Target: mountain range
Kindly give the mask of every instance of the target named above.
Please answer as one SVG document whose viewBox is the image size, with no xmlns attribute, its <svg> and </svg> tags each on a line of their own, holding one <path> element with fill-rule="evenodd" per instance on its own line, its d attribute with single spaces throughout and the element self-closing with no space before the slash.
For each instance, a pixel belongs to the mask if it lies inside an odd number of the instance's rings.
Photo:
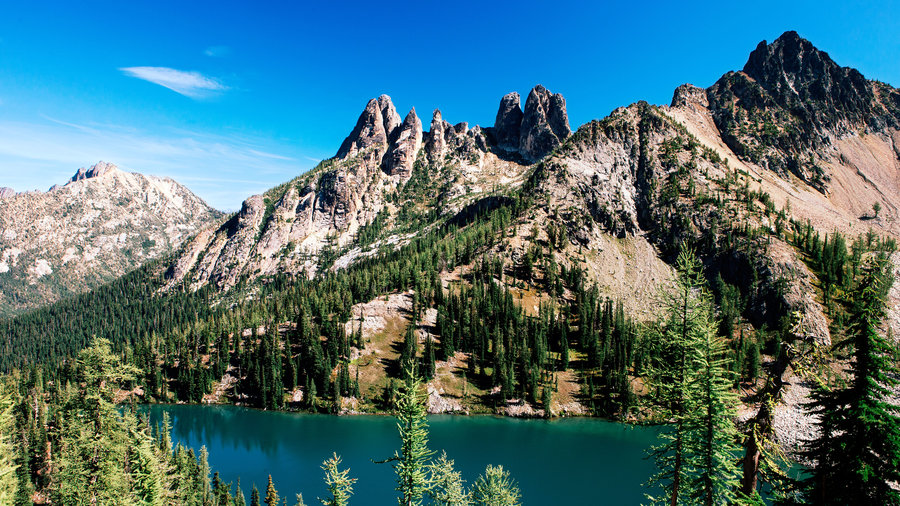
<svg viewBox="0 0 900 506">
<path fill-rule="evenodd" d="M 209 337 L 202 348 L 197 328 L 229 338 L 279 332 L 291 367 L 309 351 L 290 340 L 312 320 L 324 334 L 359 335 L 347 356 L 355 358 L 358 386 L 370 400 L 387 388 L 405 329 L 412 329 L 415 347 L 441 341 L 446 316 L 437 296 L 423 297 L 422 283 L 450 293 L 481 280 L 504 289 L 526 315 L 544 319 L 548 307 L 561 308 L 559 321 L 574 322 L 587 317 L 585 300 L 621 301 L 622 312 L 639 323 L 659 316 L 659 293 L 674 278 L 673 260 L 685 244 L 700 256 L 721 308 L 731 307 L 727 335 L 735 344 L 735 357 L 745 352 L 745 333 L 764 350 L 767 378 L 750 378 L 746 387 L 755 392 L 774 384 L 781 403 L 772 415 L 747 396 L 747 417 L 765 417 L 789 446 L 809 427 L 798 406 L 808 391 L 797 362 L 808 350 L 827 345 L 841 328 L 834 308 L 833 281 L 816 257 L 825 245 L 859 237 L 853 248 L 862 255 L 900 237 L 900 91 L 840 65 L 793 31 L 771 42 L 760 42 L 740 71 L 728 72 L 707 89 L 685 84 L 675 89 L 670 105 L 633 104 L 571 130 L 563 96 L 538 85 L 522 100 L 516 92 L 501 97 L 493 126 L 451 124 L 435 109 L 427 129 L 414 108 L 402 117 L 386 94 L 369 100 L 335 156 L 296 178 L 244 201 L 239 212 L 223 218 L 174 183 L 125 174 L 102 164 L 78 173 L 71 183 L 42 194 L 15 195 L 1 200 L 4 241 L 0 278 L 7 307 L 17 309 L 37 289 L 50 300 L 72 292 L 54 276 L 101 258 L 104 266 L 82 275 L 84 287 L 173 250 L 150 269 L 161 300 L 200 294 L 202 304 L 224 313 L 174 328 L 146 330 L 174 336 L 179 356 L 159 358 L 174 371 L 193 335 L 194 354 L 213 361 Z M 429 388 L 432 411 L 464 410 L 491 397 L 495 384 L 481 385 L 476 401 L 468 400 L 466 377 L 456 374 L 476 361 L 473 351 L 440 360 Z M 567 360 L 558 377 L 552 412 L 583 413 L 594 396 L 593 384 Z M 434 248 L 426 266 L 435 278 L 422 280 L 427 268 L 388 272 L 379 262 L 419 254 L 424 243 Z M 217 375 L 207 401 L 244 399 L 229 389 L 243 380 L 231 361 L 226 375 Z M 900 289 L 890 290 L 888 327 L 900 333 Z M 76 216 L 54 242 L 41 239 L 69 212 Z M 327 378 L 344 374 L 334 349 L 325 372 Z M 291 399 L 302 399 L 313 387 L 307 383 L 283 392 Z M 531 405 L 497 407 L 506 414 L 533 414 Z M 355 267 L 354 283 L 327 285 Z M 302 303 L 300 288 L 324 296 Z M 124 208 L 133 221 L 101 212 Z M 629 389 L 640 390 L 640 379 L 629 371 Z M 489 220 L 490 228 L 465 228 L 481 218 Z M 56 219 L 41 210 L 52 201 Z M 84 330 L 67 328 L 84 343 Z M 20 280 L 9 288 L 3 275 Z M 145 350 L 165 348 L 150 341 Z"/>
<path fill-rule="evenodd" d="M 557 262 L 569 263 L 574 250 L 610 296 L 624 296 L 636 310 L 667 276 L 667 260 L 677 242 L 711 235 L 715 241 L 738 219 L 760 227 L 775 228 L 775 209 L 791 209 L 782 219 L 808 220 L 817 230 L 859 234 L 870 228 L 896 236 L 900 187 L 897 176 L 900 165 L 900 92 L 886 84 L 865 79 L 858 71 L 840 66 L 793 31 L 770 43 L 760 42 L 741 71 L 727 73 L 706 90 L 687 84 L 676 89 L 669 107 L 636 103 L 570 132 L 564 98 L 538 85 L 529 93 L 523 108 L 517 92 L 501 98 L 493 127 L 450 125 L 436 109 L 426 132 L 414 108 L 402 120 L 387 95 L 371 99 L 335 156 L 304 175 L 245 201 L 240 211 L 220 226 L 208 228 L 188 242 L 168 271 L 169 287 L 185 283 L 195 288 L 211 283 L 225 290 L 239 281 L 288 272 L 312 276 L 322 265 L 320 252 L 341 253 L 332 267 L 345 266 L 385 245 L 407 242 L 410 216 L 432 213 L 431 219 L 450 218 L 471 205 L 490 205 L 491 197 L 526 184 L 542 197 L 519 229 L 541 228 L 552 222 L 569 232 Z M 772 263 L 758 271 L 798 270 L 794 281 L 802 286 L 811 277 L 790 247 L 774 242 L 763 256 L 745 261 Z M 749 209 L 724 211 L 696 205 L 698 195 L 734 200 L 736 187 L 768 195 Z M 809 312 L 824 340 L 828 332 L 816 303 L 810 297 L 787 304 Z M 384 237 L 371 244 L 358 244 L 359 233 L 377 222 Z M 528 247 L 528 240 L 505 245 L 504 255 L 516 261 Z M 399 203 L 394 197 L 413 184 L 423 187 L 420 198 Z M 663 197 L 678 178 L 677 199 Z M 871 210 L 876 201 L 882 209 L 876 218 Z"/>
</svg>

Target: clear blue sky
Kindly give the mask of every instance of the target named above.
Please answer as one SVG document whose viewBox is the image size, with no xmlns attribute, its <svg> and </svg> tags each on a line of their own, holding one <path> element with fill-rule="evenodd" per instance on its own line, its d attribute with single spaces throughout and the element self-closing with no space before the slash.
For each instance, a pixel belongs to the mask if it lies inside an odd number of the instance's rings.
<svg viewBox="0 0 900 506">
<path fill-rule="evenodd" d="M 511 90 L 525 95 L 537 82 L 566 96 L 572 128 L 638 100 L 667 104 L 675 87 L 686 82 L 707 87 L 726 71 L 740 69 L 756 44 L 793 28 L 841 64 L 858 68 L 867 76 L 900 86 L 900 3 L 856 5 L 852 2 L 629 2 L 474 2 L 466 1 L 368 2 L 340 5 L 303 5 L 298 2 L 119 1 L 111 2 L 5 2 L 0 14 L 0 185 L 22 190 L 43 189 L 67 179 L 77 168 L 104 159 L 133 171 L 175 177 L 219 209 L 237 209 L 244 198 L 310 169 L 318 160 L 332 156 L 369 98 L 387 92 L 403 115 L 414 105 L 427 126 L 433 108 L 440 108 L 448 121 L 492 125 L 500 97 Z"/>
</svg>

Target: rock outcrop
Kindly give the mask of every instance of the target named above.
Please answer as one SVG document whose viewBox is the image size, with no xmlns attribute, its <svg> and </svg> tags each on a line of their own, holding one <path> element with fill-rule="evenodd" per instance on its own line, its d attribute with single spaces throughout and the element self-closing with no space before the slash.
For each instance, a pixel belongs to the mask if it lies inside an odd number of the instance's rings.
<svg viewBox="0 0 900 506">
<path fill-rule="evenodd" d="M 571 133 L 567 116 L 565 101 L 561 94 L 554 94 L 538 84 L 530 93 L 526 101 L 524 114 L 520 107 L 520 98 L 518 93 L 509 93 L 501 99 L 494 125 L 490 132 L 493 138 L 493 145 L 501 151 L 519 153 L 526 161 L 535 162 L 540 160 L 563 142 Z"/>
<path fill-rule="evenodd" d="M 79 168 L 70 180 L 72 182 L 78 181 L 86 179 L 100 177 L 118 170 L 117 166 L 113 164 L 101 161 L 96 164 L 88 168 L 83 167 Z"/>
<path fill-rule="evenodd" d="M 523 117 L 523 115 L 520 104 L 520 95 L 516 92 L 512 92 L 502 97 L 496 117 L 493 129 L 496 145 L 501 149 L 509 151 L 519 151 L 520 133 Z"/>
<path fill-rule="evenodd" d="M 14 189 L 7 187 L 0 187 L 0 199 L 2 199 L 12 197 L 16 195 L 16 191 Z"/>
<path fill-rule="evenodd" d="M 565 100 L 561 94 L 553 94 L 539 84 L 530 93 L 526 101 L 520 132 L 519 147 L 520 152 L 529 160 L 538 161 L 559 145 L 569 136 L 571 132 L 568 121 Z"/>
<path fill-rule="evenodd" d="M 101 162 L 91 167 L 79 169 L 67 184 L 56 186 L 49 192 L 14 193 L 0 202 L 0 315 L 22 311 L 82 292 L 129 271 L 150 260 L 174 251 L 189 237 L 205 226 L 220 219 L 221 215 L 184 187 L 172 180 L 122 171 L 113 164 Z"/>
<path fill-rule="evenodd" d="M 426 138 L 425 145 L 426 154 L 430 162 L 437 163 L 441 161 L 447 146 L 447 138 L 453 135 L 455 132 L 452 126 L 447 122 L 442 119 L 442 115 L 440 109 L 435 109 L 433 113 L 430 129 Z"/>
<path fill-rule="evenodd" d="M 695 105 L 704 108 L 708 108 L 709 104 L 706 90 L 691 84 L 684 84 L 677 87 L 674 92 L 670 107 L 694 107 Z"/>
<path fill-rule="evenodd" d="M 422 125 L 415 112 L 415 108 L 412 108 L 399 128 L 396 138 L 391 144 L 385 157 L 384 163 L 385 171 L 388 175 L 399 176 L 401 181 L 405 181 L 411 176 L 415 160 L 422 145 Z"/>
</svg>

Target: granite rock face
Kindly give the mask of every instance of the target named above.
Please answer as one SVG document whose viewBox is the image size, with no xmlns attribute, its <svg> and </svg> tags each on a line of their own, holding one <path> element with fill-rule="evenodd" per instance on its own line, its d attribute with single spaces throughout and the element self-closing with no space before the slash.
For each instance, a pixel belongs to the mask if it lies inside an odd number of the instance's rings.
<svg viewBox="0 0 900 506">
<path fill-rule="evenodd" d="M 408 179 L 412 173 L 414 163 L 421 147 L 423 134 L 421 122 L 416 115 L 415 108 L 412 108 L 399 128 L 395 139 L 391 144 L 385 157 L 384 163 L 385 171 L 388 175 L 400 177 L 401 181 Z"/>
<path fill-rule="evenodd" d="M 387 135 L 385 131 L 382 113 L 377 100 L 372 98 L 368 103 L 359 117 L 357 124 L 339 148 L 337 156 L 343 158 L 354 155 L 370 147 L 383 148 L 387 142 Z"/>
<path fill-rule="evenodd" d="M 446 150 L 447 144 L 447 137 L 451 136 L 455 133 L 452 126 L 447 122 L 442 119 L 442 115 L 440 109 L 435 109 L 433 113 L 430 129 L 425 141 L 425 148 L 427 157 L 430 162 L 435 163 L 439 162 L 442 158 Z"/>
<path fill-rule="evenodd" d="M 0 199 L 12 197 L 16 195 L 16 191 L 11 188 L 7 187 L 0 187 Z"/>
<path fill-rule="evenodd" d="M 561 94 L 554 94 L 539 84 L 530 93 L 527 99 L 520 129 L 519 150 L 523 156 L 532 161 L 540 160 L 567 138 L 571 132 L 568 121 L 565 100 Z"/>
<path fill-rule="evenodd" d="M 400 120 L 390 98 L 386 94 L 374 99 L 370 99 L 360 116 L 355 127 L 341 145 L 336 156 L 342 158 L 353 156 L 367 149 L 372 148 L 383 154 L 400 126 Z"/>
<path fill-rule="evenodd" d="M 496 145 L 501 149 L 511 151 L 517 151 L 519 148 L 521 125 L 522 125 L 523 115 L 520 104 L 520 97 L 517 92 L 513 92 L 502 97 L 496 117 L 493 129 Z"/>
<path fill-rule="evenodd" d="M 395 135 L 401 124 L 401 120 L 391 99 L 388 95 L 382 94 L 377 100 L 382 115 L 384 128 L 388 142 L 393 142 L 395 139 Z"/>
</svg>

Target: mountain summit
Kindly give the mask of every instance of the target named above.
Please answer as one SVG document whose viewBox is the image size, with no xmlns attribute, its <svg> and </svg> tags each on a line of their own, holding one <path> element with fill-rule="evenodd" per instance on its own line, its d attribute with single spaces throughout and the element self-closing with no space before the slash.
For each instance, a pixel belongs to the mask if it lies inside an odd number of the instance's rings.
<svg viewBox="0 0 900 506">
<path fill-rule="evenodd" d="M 91 178 L 99 177 L 118 170 L 117 166 L 113 164 L 101 161 L 89 168 L 79 168 L 75 175 L 69 181 L 74 182 Z"/>
<path fill-rule="evenodd" d="M 88 168 L 81 167 L 65 185 L 56 185 L 46 192 L 7 193 L 0 204 L 0 315 L 35 307 L 89 289 L 139 266 L 149 260 L 171 252 L 200 228 L 217 220 L 220 215 L 187 189 L 173 180 L 123 171 L 113 164 L 102 161 Z"/>
<path fill-rule="evenodd" d="M 709 105 L 713 113 L 715 122 L 729 148 L 746 160 L 763 165 L 783 175 L 791 174 L 823 192 L 827 192 L 830 176 L 822 168 L 827 151 L 839 140 L 860 132 L 867 133 L 885 132 L 900 126 L 900 92 L 884 83 L 867 80 L 858 70 L 839 66 L 824 52 L 819 50 L 809 41 L 790 30 L 771 43 L 762 41 L 750 55 L 742 71 L 727 73 L 707 91 Z"/>
</svg>

